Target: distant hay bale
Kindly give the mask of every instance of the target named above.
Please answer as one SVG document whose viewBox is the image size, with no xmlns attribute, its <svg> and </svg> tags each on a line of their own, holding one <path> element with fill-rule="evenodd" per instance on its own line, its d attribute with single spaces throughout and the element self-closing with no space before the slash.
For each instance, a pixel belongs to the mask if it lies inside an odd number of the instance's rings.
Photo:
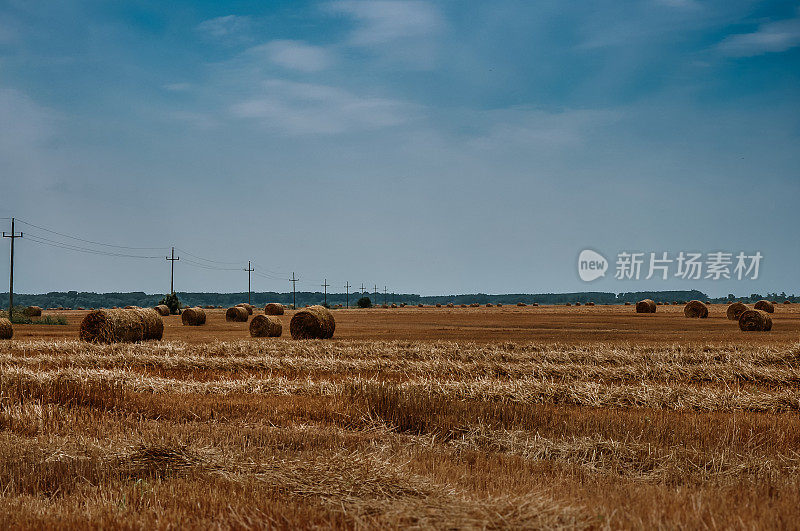
<svg viewBox="0 0 800 531">
<path fill-rule="evenodd" d="M 279 303 L 268 303 L 263 310 L 266 315 L 282 315 L 285 313 L 284 306 Z"/>
<path fill-rule="evenodd" d="M 249 317 L 248 311 L 246 307 L 240 306 L 235 306 L 227 309 L 226 314 L 226 321 L 231 322 L 247 322 Z"/>
<path fill-rule="evenodd" d="M 566 303 L 565 306 L 572 306 L 572 304 L 570 303 Z"/>
<path fill-rule="evenodd" d="M 424 304 L 418 304 L 417 307 L 419 308 L 423 308 L 425 307 Z"/>
<path fill-rule="evenodd" d="M 631 303 L 627 301 L 625 302 L 624 303 L 625 306 L 630 306 L 631 304 Z"/>
<path fill-rule="evenodd" d="M 452 303 L 447 303 L 447 307 L 450 308 L 454 308 L 454 303 L 450 302 Z"/>
<path fill-rule="evenodd" d="M 12 339 L 13 335 L 13 328 L 12 324 L 10 320 L 5 318 L 0 318 L 0 340 L 7 340 Z"/>
<path fill-rule="evenodd" d="M 785 305 L 788 305 L 792 303 L 790 302 L 792 301 L 786 300 L 782 303 Z"/>
<path fill-rule="evenodd" d="M 154 307 L 154 310 L 158 312 L 161 316 L 169 316 L 171 312 L 170 313 L 170 308 L 166 305 L 161 304 L 163 305 L 158 305 Z"/>
<path fill-rule="evenodd" d="M 439 303 L 436 303 L 435 306 L 436 308 L 440 308 L 443 306 Z"/>
<path fill-rule="evenodd" d="M 397 304 L 393 303 L 391 304 L 391 308 L 398 308 Z"/>
<path fill-rule="evenodd" d="M 487 303 L 486 302 L 485 307 L 493 307 L 493 304 L 491 303 Z"/>
<path fill-rule="evenodd" d="M 249 316 L 253 314 L 253 306 L 247 303 L 241 303 L 236 305 L 236 306 L 243 307 L 247 310 Z"/>
<path fill-rule="evenodd" d="M 386 309 L 390 308 L 388 304 L 383 304 L 382 303 L 381 308 Z"/>
<path fill-rule="evenodd" d="M 402 308 L 406 306 L 406 303 L 400 303 L 399 307 L 400 306 Z"/>
<path fill-rule="evenodd" d="M 729 305 L 726 312 L 727 319 L 732 320 L 738 320 L 742 312 L 749 310 L 750 308 L 744 304 L 740 302 L 736 302 Z"/>
<path fill-rule="evenodd" d="M 205 312 L 202 308 L 196 307 L 188 308 L 183 311 L 181 315 L 182 320 L 182 324 L 186 326 L 200 326 L 206 324 L 206 316 Z"/>
<path fill-rule="evenodd" d="M 144 337 L 144 322 L 137 310 L 111 309 L 109 310 L 96 310 L 87 314 L 81 322 L 79 336 L 82 341 L 101 343 L 134 342 L 142 341 Z"/>
<path fill-rule="evenodd" d="M 588 302 L 587 301 L 586 306 L 595 306 L 595 303 L 593 302 Z"/>
<path fill-rule="evenodd" d="M 25 316 L 30 317 L 40 317 L 42 314 L 42 308 L 37 306 L 29 306 L 25 308 L 23 312 Z"/>
<path fill-rule="evenodd" d="M 460 307 L 462 308 L 466 308 L 468 307 L 467 304 L 461 304 Z"/>
<path fill-rule="evenodd" d="M 759 310 L 753 310 L 749 309 L 742 312 L 739 316 L 738 321 L 740 330 L 745 331 L 770 331 L 772 328 L 772 319 L 766 312 Z"/>
<path fill-rule="evenodd" d="M 504 305 L 501 303 L 496 303 L 497 308 L 498 307 L 502 307 Z"/>
<path fill-rule="evenodd" d="M 523 302 L 518 302 L 516 305 L 519 307 L 523 307 L 527 306 L 527 304 Z"/>
<path fill-rule="evenodd" d="M 142 340 L 161 340 L 163 336 L 164 328 L 162 317 L 156 310 L 149 308 L 138 308 L 130 311 L 137 313 L 143 325 L 143 333 Z"/>
<path fill-rule="evenodd" d="M 576 306 L 581 306 L 581 303 L 580 302 L 576 302 L 575 305 Z"/>
<path fill-rule="evenodd" d="M 707 318 L 709 313 L 708 308 L 704 303 L 698 300 L 692 300 L 687 303 L 684 308 L 684 313 L 685 317 L 690 318 Z"/>
<path fill-rule="evenodd" d="M 649 299 L 645 299 L 640 301 L 636 304 L 636 313 L 656 313 L 656 304 L 653 300 Z"/>
<path fill-rule="evenodd" d="M 763 311 L 772 314 L 775 310 L 774 305 L 770 302 L 765 300 L 760 300 L 754 304 L 754 309 Z"/>
<path fill-rule="evenodd" d="M 293 339 L 328 339 L 333 337 L 335 329 L 335 322 L 333 314 L 326 308 L 322 306 L 316 305 L 298 311 L 292 318 L 290 322 L 290 332 Z"/>
<path fill-rule="evenodd" d="M 254 317 L 251 322 L 249 327 L 250 335 L 253 337 L 280 337 L 282 333 L 282 325 L 278 318 L 259 314 Z"/>
<path fill-rule="evenodd" d="M 531 306 L 538 307 L 539 305 L 540 304 L 535 302 L 531 304 Z"/>
</svg>

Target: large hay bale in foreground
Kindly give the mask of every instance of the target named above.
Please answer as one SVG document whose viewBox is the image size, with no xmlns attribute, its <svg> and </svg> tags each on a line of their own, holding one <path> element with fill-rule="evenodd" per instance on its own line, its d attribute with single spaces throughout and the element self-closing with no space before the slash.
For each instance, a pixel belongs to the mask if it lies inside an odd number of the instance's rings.
<svg viewBox="0 0 800 531">
<path fill-rule="evenodd" d="M 87 314 L 81 322 L 79 334 L 80 339 L 84 341 L 99 343 L 134 342 L 142 341 L 144 337 L 144 327 L 143 319 L 136 310 L 112 309 L 108 310 L 95 310 Z"/>
<path fill-rule="evenodd" d="M 738 320 L 742 312 L 749 310 L 750 308 L 744 304 L 740 302 L 736 302 L 729 305 L 726 312 L 727 319 L 732 320 Z"/>
<path fill-rule="evenodd" d="M 169 307 L 166 305 L 162 304 L 154 307 L 153 309 L 162 316 L 169 316 L 171 312 Z"/>
<path fill-rule="evenodd" d="M 142 340 L 161 340 L 163 336 L 164 328 L 162 317 L 155 309 L 145 308 L 130 310 L 134 312 L 139 316 L 143 326 L 143 335 Z"/>
<path fill-rule="evenodd" d="M 290 332 L 293 339 L 328 339 L 333 337 L 335 329 L 335 322 L 333 314 L 326 308 L 319 305 L 315 305 L 298 311 L 292 318 L 290 322 Z"/>
<path fill-rule="evenodd" d="M 636 304 L 636 313 L 656 313 L 656 304 L 653 300 L 649 299 L 645 299 L 640 301 Z"/>
<path fill-rule="evenodd" d="M 206 316 L 205 312 L 202 308 L 196 307 L 184 309 L 181 315 L 182 320 L 182 324 L 186 326 L 200 326 L 206 324 Z"/>
<path fill-rule="evenodd" d="M 249 327 L 250 335 L 253 337 L 280 337 L 282 333 L 282 324 L 277 318 L 266 315 L 259 315 L 254 316 Z"/>
<path fill-rule="evenodd" d="M 739 316 L 738 321 L 740 330 L 745 331 L 770 331 L 772 327 L 772 319 L 766 312 L 759 310 L 753 310 L 749 309 L 742 312 Z"/>
<path fill-rule="evenodd" d="M 235 307 L 228 308 L 226 312 L 226 321 L 231 322 L 247 322 L 249 317 L 248 311 L 246 307 L 240 306 L 233 306 Z"/>
<path fill-rule="evenodd" d="M 684 308 L 684 313 L 685 317 L 690 318 L 707 318 L 709 313 L 708 308 L 702 301 L 696 300 L 692 300 L 687 303 Z"/>
<path fill-rule="evenodd" d="M 0 318 L 0 340 L 7 340 L 13 338 L 13 328 L 12 324 L 10 320 L 5 318 Z"/>
<path fill-rule="evenodd" d="M 285 312 L 283 305 L 279 303 L 269 303 L 265 306 L 264 311 L 265 315 L 283 315 Z M 340 307 L 342 305 L 337 305 Z"/>
<path fill-rule="evenodd" d="M 37 306 L 29 306 L 25 308 L 23 312 L 25 316 L 30 317 L 40 317 L 42 314 L 42 308 Z"/>
<path fill-rule="evenodd" d="M 774 313 L 775 309 L 774 305 L 770 301 L 764 300 L 760 300 L 754 304 L 754 308 L 768 313 Z"/>
<path fill-rule="evenodd" d="M 241 304 L 237 304 L 236 306 L 245 308 L 247 311 L 249 316 L 253 314 L 253 306 L 247 303 L 239 303 Z"/>
</svg>

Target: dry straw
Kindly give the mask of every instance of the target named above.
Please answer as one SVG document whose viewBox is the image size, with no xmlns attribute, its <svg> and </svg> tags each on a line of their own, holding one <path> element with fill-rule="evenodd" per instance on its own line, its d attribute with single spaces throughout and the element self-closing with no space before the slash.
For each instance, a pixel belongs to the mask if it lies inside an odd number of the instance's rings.
<svg viewBox="0 0 800 531">
<path fill-rule="evenodd" d="M 247 311 L 249 316 L 253 314 L 253 306 L 247 303 L 239 303 L 241 304 L 237 304 L 236 306 L 245 308 Z"/>
<path fill-rule="evenodd" d="M 740 302 L 735 302 L 728 306 L 726 313 L 727 319 L 732 320 L 738 320 L 742 312 L 749 310 L 749 308 L 744 304 Z"/>
<path fill-rule="evenodd" d="M 769 301 L 765 300 L 760 300 L 754 304 L 754 308 L 768 313 L 774 313 L 775 309 L 773 304 Z"/>
<path fill-rule="evenodd" d="M 160 314 L 162 316 L 166 316 L 170 315 L 170 311 L 169 306 L 161 304 L 163 305 L 158 305 L 154 307 L 154 310 Z"/>
<path fill-rule="evenodd" d="M 227 309 L 226 314 L 226 321 L 231 322 L 247 322 L 249 316 L 248 312 L 246 308 L 242 306 L 235 306 Z"/>
<path fill-rule="evenodd" d="M 92 311 L 85 316 L 80 325 L 79 338 L 84 341 L 100 343 L 135 342 L 143 340 L 145 326 L 142 318 L 136 310 L 111 309 L 109 310 L 98 310 Z"/>
<path fill-rule="evenodd" d="M 684 313 L 685 317 L 690 318 L 707 318 L 709 314 L 708 307 L 702 302 L 698 300 L 692 300 L 685 305 L 684 309 Z"/>
<path fill-rule="evenodd" d="M 5 340 L 13 338 L 13 328 L 12 324 L 9 319 L 4 318 L 0 318 L 0 340 Z"/>
<path fill-rule="evenodd" d="M 266 315 L 256 315 L 252 320 L 249 327 L 250 335 L 253 337 L 280 337 L 282 333 L 282 324 L 277 318 Z"/>
<path fill-rule="evenodd" d="M 206 324 L 206 315 L 204 309 L 197 307 L 192 308 L 188 308 L 183 311 L 181 316 L 182 320 L 182 324 L 186 326 L 200 326 Z"/>
<path fill-rule="evenodd" d="M 751 310 L 749 309 L 742 312 L 739 316 L 738 321 L 740 330 L 745 331 L 770 331 L 772 328 L 772 319 L 766 312 L 759 310 Z"/>
<path fill-rule="evenodd" d="M 25 308 L 23 312 L 25 316 L 32 317 L 40 317 L 42 314 L 42 308 L 37 306 L 30 306 L 26 308 Z"/>
<path fill-rule="evenodd" d="M 649 299 L 645 299 L 640 301 L 636 304 L 636 313 L 656 313 L 656 304 L 653 300 Z"/>
<path fill-rule="evenodd" d="M 328 309 L 318 305 L 299 310 L 292 318 L 290 322 L 290 332 L 293 339 L 328 339 L 333 337 L 335 329 L 335 321 L 333 315 Z"/>
<path fill-rule="evenodd" d="M 130 311 L 135 312 L 139 317 L 143 326 L 143 340 L 161 340 L 163 336 L 164 328 L 163 320 L 158 312 L 150 308 L 139 308 Z"/>
<path fill-rule="evenodd" d="M 266 315 L 284 315 L 284 308 L 282 304 L 278 303 L 268 303 L 263 310 Z"/>
</svg>

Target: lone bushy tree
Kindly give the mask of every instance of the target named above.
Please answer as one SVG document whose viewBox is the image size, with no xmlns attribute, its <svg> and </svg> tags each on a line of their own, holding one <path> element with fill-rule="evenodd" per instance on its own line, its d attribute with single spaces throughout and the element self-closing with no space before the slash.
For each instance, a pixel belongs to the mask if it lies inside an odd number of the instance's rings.
<svg viewBox="0 0 800 531">
<path fill-rule="evenodd" d="M 170 314 L 174 315 L 178 314 L 181 304 L 176 294 L 172 293 L 165 296 L 159 303 L 165 305 L 170 309 Z"/>
<path fill-rule="evenodd" d="M 360 308 L 368 308 L 372 307 L 372 303 L 369 297 L 361 297 L 357 302 L 357 306 Z"/>
</svg>

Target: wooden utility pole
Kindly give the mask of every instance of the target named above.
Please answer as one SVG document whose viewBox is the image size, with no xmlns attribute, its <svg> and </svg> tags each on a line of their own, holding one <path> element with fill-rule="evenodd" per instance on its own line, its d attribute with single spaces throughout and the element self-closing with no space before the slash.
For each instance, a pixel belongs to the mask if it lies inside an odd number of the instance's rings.
<svg viewBox="0 0 800 531">
<path fill-rule="evenodd" d="M 13 290 L 14 255 L 15 239 L 24 237 L 21 231 L 18 235 L 15 231 L 15 220 L 12 216 L 11 223 L 11 233 L 9 234 L 3 231 L 2 236 L 5 238 L 10 238 L 11 242 L 10 255 L 10 273 L 9 296 L 9 301 L 8 316 L 10 321 L 13 321 L 12 315 L 13 307 Z"/>
<path fill-rule="evenodd" d="M 362 281 L 361 288 L 361 294 L 362 296 L 365 292 L 365 287 Z"/>
<path fill-rule="evenodd" d="M 251 263 L 252 262 L 248 261 L 248 267 L 243 270 L 248 272 L 248 304 L 251 304 L 251 273 L 255 269 L 251 267 Z"/>
<path fill-rule="evenodd" d="M 324 305 L 327 306 L 327 287 L 329 287 L 325 278 L 324 281 L 323 285 L 321 285 L 324 289 Z"/>
<path fill-rule="evenodd" d="M 175 293 L 174 288 L 174 262 L 180 260 L 180 257 L 175 257 L 175 248 L 172 246 L 171 257 L 166 257 L 166 260 L 171 262 L 171 272 L 170 291 L 171 295 Z"/>
<path fill-rule="evenodd" d="M 387 288 L 385 285 L 384 290 L 384 305 L 388 304 L 387 303 Z"/>
<path fill-rule="evenodd" d="M 300 280 L 295 277 L 295 273 L 293 272 L 292 276 L 293 277 L 289 279 L 293 284 L 293 309 L 296 309 L 296 282 Z"/>
<path fill-rule="evenodd" d="M 346 290 L 346 309 L 349 309 L 349 290 L 350 284 L 349 286 L 349 281 L 347 281 L 345 286 Z"/>
</svg>

